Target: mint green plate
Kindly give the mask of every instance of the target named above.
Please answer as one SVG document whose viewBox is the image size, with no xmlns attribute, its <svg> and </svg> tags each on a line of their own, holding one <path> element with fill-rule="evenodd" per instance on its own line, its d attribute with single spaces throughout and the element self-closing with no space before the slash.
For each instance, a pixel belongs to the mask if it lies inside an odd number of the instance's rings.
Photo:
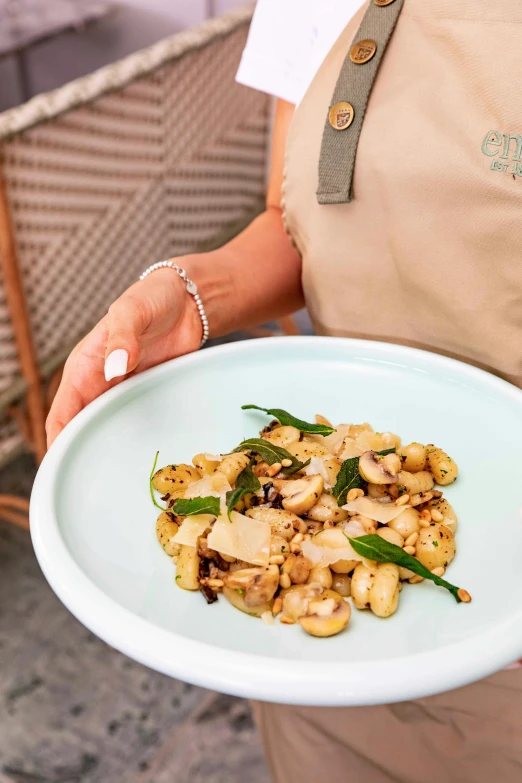
<svg viewBox="0 0 522 783">
<path fill-rule="evenodd" d="M 497 671 L 522 655 L 522 458 L 522 391 L 473 367 L 435 355 L 394 345 L 335 338 L 299 337 L 250 341 L 213 348 L 168 363 L 122 383 L 92 404 L 67 427 L 48 453 L 38 473 L 31 502 L 32 537 L 39 562 L 52 588 L 75 616 L 109 644 L 154 669 L 192 683 L 242 696 L 288 703 L 318 705 L 360 705 L 411 699 L 462 686 Z M 156 541 L 154 526 L 156 514 L 148 493 L 148 477 L 156 450 L 160 451 L 159 464 L 190 460 L 195 453 L 228 451 L 245 437 L 255 435 L 267 420 L 261 413 L 240 411 L 244 402 L 284 408 L 307 420 L 319 412 L 336 422 L 370 422 L 376 430 L 392 430 L 408 441 L 439 443 L 460 465 L 459 479 L 446 493 L 459 515 L 458 554 L 446 577 L 472 594 L 473 603 L 457 605 L 449 593 L 428 583 L 403 588 L 398 612 L 387 621 L 354 609 L 348 631 L 327 640 L 307 636 L 299 626 L 267 625 L 232 608 L 224 599 L 209 607 L 199 593 L 186 593 L 175 586 L 173 566 Z"/>
</svg>

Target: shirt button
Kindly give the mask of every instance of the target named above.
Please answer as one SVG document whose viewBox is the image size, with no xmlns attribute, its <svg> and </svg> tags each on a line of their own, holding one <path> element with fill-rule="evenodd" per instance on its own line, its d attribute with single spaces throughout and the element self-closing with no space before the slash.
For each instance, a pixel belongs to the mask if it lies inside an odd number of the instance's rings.
<svg viewBox="0 0 522 783">
<path fill-rule="evenodd" d="M 347 128 L 352 124 L 354 117 L 354 108 L 349 102 L 342 101 L 335 104 L 331 109 L 329 113 L 329 122 L 332 128 L 336 130 L 343 130 Z"/>
<path fill-rule="evenodd" d="M 350 55 L 351 61 L 356 64 L 364 64 L 370 61 L 374 56 L 377 50 L 377 45 L 375 41 L 371 39 L 365 39 L 358 42 L 351 48 Z"/>
<path fill-rule="evenodd" d="M 384 7 L 389 5 L 393 3 L 395 1 L 393 0 L 374 0 L 375 5 L 379 6 L 380 7 Z"/>
</svg>

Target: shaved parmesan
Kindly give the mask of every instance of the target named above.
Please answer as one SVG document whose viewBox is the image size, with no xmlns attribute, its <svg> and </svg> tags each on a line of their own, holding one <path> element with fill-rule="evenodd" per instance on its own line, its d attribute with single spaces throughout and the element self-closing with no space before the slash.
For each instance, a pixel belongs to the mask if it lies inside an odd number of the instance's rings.
<svg viewBox="0 0 522 783">
<path fill-rule="evenodd" d="M 330 477 L 327 469 L 325 465 L 324 458 L 316 456 L 312 456 L 309 463 L 302 471 L 306 476 L 319 475 L 323 478 L 325 488 L 331 488 L 332 485 L 328 482 Z M 325 459 L 331 459 L 330 455 Z"/>
<path fill-rule="evenodd" d="M 177 544 L 196 547 L 198 538 L 202 536 L 215 518 L 215 517 L 206 513 L 201 515 L 195 515 L 186 517 L 180 527 L 176 535 L 172 537 L 171 542 Z"/>
<path fill-rule="evenodd" d="M 208 496 L 218 497 L 224 501 L 226 497 L 226 493 L 233 488 L 222 474 L 216 474 L 206 475 L 201 479 L 190 484 L 185 493 L 185 499 L 189 499 L 197 497 L 210 497 Z"/>
<path fill-rule="evenodd" d="M 361 456 L 364 452 L 360 445 L 354 439 L 350 437 L 346 437 L 343 442 L 341 450 L 339 455 L 340 459 L 344 460 L 353 458 Z"/>
<path fill-rule="evenodd" d="M 410 505 L 397 506 L 391 502 L 385 503 L 376 499 L 365 497 L 360 497 L 343 506 L 343 508 L 349 512 L 367 517 L 382 524 L 387 524 L 398 516 L 405 510 L 411 507 Z"/>
<path fill-rule="evenodd" d="M 270 554 L 271 527 L 268 523 L 247 517 L 232 510 L 230 521 L 227 516 L 222 514 L 215 522 L 211 532 L 208 537 L 208 546 L 220 553 L 258 566 L 268 566 Z"/>
<path fill-rule="evenodd" d="M 357 554 L 351 545 L 346 536 L 340 528 L 332 528 L 322 531 L 315 535 L 311 541 L 303 541 L 301 545 L 301 549 L 304 556 L 311 561 L 313 565 L 328 566 L 341 560 L 365 561 L 365 558 Z"/>
<path fill-rule="evenodd" d="M 345 534 L 351 538 L 355 538 L 357 537 L 366 535 L 367 531 L 364 527 L 362 523 L 355 517 L 350 519 L 342 524 L 342 528 Z"/>
<path fill-rule="evenodd" d="M 208 453 L 205 453 L 204 456 L 208 461 L 222 462 L 223 456 L 221 455 L 216 455 Z"/>
<path fill-rule="evenodd" d="M 380 451 L 385 449 L 384 439 L 381 434 L 379 434 L 372 432 L 364 431 L 355 438 L 358 447 L 361 449 L 363 453 L 367 451 Z"/>
<path fill-rule="evenodd" d="M 322 444 L 334 455 L 337 456 L 342 448 L 344 439 L 348 436 L 350 429 L 352 425 L 348 424 L 341 424 L 337 426 L 335 431 L 329 435 L 323 438 Z"/>
</svg>

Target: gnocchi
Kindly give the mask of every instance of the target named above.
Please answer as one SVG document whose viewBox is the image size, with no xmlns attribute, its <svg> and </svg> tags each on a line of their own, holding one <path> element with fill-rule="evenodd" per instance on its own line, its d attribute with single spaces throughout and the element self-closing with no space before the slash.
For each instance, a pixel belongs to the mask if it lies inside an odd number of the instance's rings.
<svg viewBox="0 0 522 783">
<path fill-rule="evenodd" d="M 397 611 L 403 583 L 415 584 L 430 574 L 441 577 L 456 555 L 457 514 L 440 489 L 455 482 L 459 466 L 442 448 L 413 441 L 402 447 L 400 438 L 391 432 L 375 432 L 369 423 L 333 425 L 320 414 L 311 425 L 287 415 L 226 455 L 196 454 L 191 463 L 169 464 L 151 474 L 150 489 L 155 505 L 162 509 L 156 521 L 156 538 L 176 567 L 175 583 L 184 590 L 201 591 L 210 604 L 221 595 L 235 608 L 251 616 L 299 625 L 307 634 L 327 638 L 343 631 L 350 622 L 351 608 L 365 610 L 380 618 L 389 618 Z M 381 542 L 372 550 L 382 558 L 376 561 L 357 553 L 356 538 Z M 153 491 L 159 493 L 166 507 L 159 506 Z"/>
</svg>

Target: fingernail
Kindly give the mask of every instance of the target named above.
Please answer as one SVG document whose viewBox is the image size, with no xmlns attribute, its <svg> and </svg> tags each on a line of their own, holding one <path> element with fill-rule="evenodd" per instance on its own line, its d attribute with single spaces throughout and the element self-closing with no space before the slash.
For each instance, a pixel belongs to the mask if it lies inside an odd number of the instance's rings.
<svg viewBox="0 0 522 783">
<path fill-rule="evenodd" d="M 116 349 L 109 354 L 105 361 L 104 370 L 105 376 L 105 380 L 109 381 L 116 377 L 119 377 L 125 375 L 127 371 L 128 361 L 128 354 L 126 350 L 122 349 Z"/>
</svg>

